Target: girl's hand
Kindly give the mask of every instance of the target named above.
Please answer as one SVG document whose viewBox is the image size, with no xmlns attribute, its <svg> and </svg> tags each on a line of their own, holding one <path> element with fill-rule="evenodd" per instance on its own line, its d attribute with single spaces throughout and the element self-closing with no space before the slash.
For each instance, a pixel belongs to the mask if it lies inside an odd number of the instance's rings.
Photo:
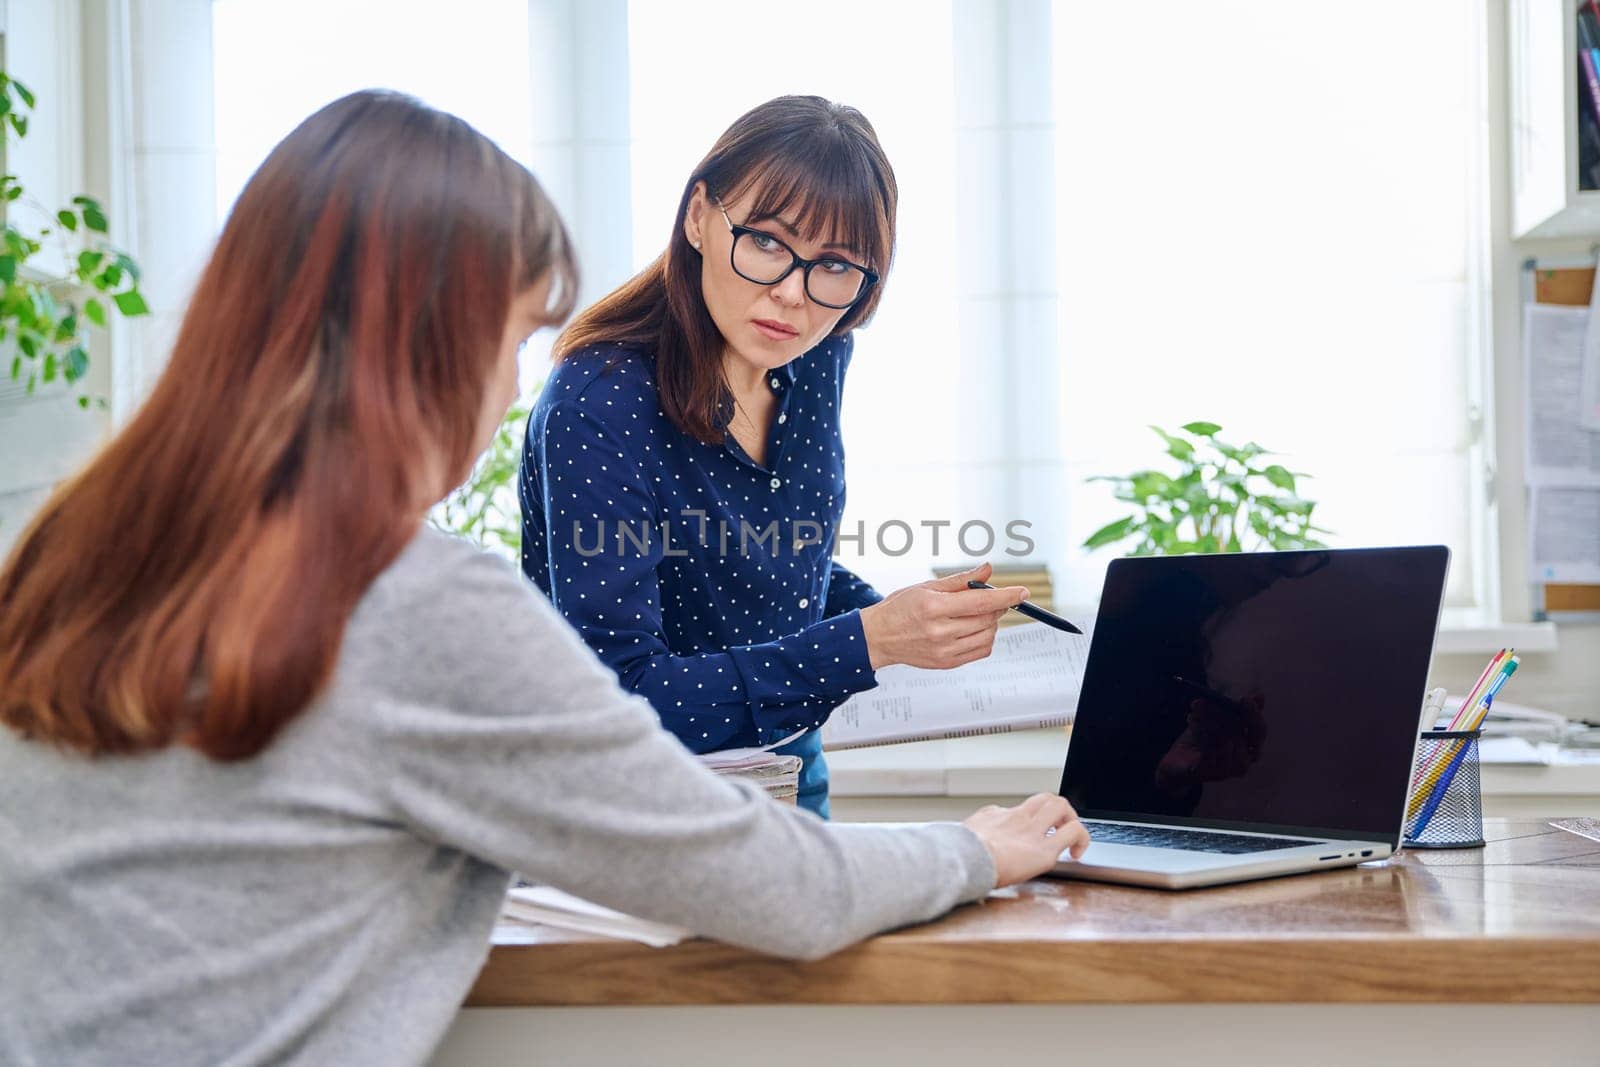
<svg viewBox="0 0 1600 1067">
<path fill-rule="evenodd" d="M 979 810 L 962 823 L 982 840 L 993 860 L 997 878 L 996 887 L 1003 887 L 1038 876 L 1054 867 L 1062 853 L 1069 851 L 1073 859 L 1079 859 L 1090 842 L 1089 834 L 1066 799 L 1055 794 L 1041 793 L 1032 796 L 1015 807 L 1005 808 L 991 805 Z"/>
<path fill-rule="evenodd" d="M 871 665 L 874 670 L 894 663 L 944 670 L 990 655 L 1000 619 L 1008 609 L 1027 597 L 1026 587 L 1012 586 L 989 590 L 966 588 L 969 580 L 986 581 L 993 569 L 986 563 L 965 572 L 899 589 L 880 602 L 860 611 Z"/>
</svg>

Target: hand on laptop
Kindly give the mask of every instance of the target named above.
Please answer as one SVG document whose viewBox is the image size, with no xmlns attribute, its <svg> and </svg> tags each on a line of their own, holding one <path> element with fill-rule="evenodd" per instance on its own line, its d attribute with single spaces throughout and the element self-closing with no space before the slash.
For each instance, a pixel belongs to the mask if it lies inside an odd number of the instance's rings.
<svg viewBox="0 0 1600 1067">
<path fill-rule="evenodd" d="M 963 825 L 974 832 L 986 846 L 993 860 L 997 876 L 996 887 L 1003 887 L 1041 875 L 1054 867 L 1062 853 L 1070 850 L 1073 859 L 1080 858 L 1090 841 L 1088 830 L 1078 820 L 1076 812 L 1066 799 L 1054 794 L 1040 793 L 1030 797 L 1015 807 L 986 806 L 963 821 Z"/>
</svg>

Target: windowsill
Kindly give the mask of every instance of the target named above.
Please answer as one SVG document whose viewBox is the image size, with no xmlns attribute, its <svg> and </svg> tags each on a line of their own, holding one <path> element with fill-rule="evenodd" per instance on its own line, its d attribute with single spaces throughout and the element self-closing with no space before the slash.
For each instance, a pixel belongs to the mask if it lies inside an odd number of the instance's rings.
<svg viewBox="0 0 1600 1067">
<path fill-rule="evenodd" d="M 830 773 L 830 793 L 837 797 L 926 797 L 1017 798 L 1037 792 L 1054 792 L 1058 789 L 1070 733 L 1060 728 L 829 752 L 827 756 Z M 1481 767 L 1484 795 L 1550 796 L 1555 798 L 1600 796 L 1600 765 L 1546 766 L 1486 764 Z"/>
<path fill-rule="evenodd" d="M 1523 622 L 1508 622 L 1487 619 L 1481 610 L 1470 608 L 1446 608 L 1442 615 L 1435 647 L 1435 655 L 1472 654 L 1492 654 L 1506 647 L 1513 647 L 1522 652 L 1547 653 L 1556 651 L 1558 646 L 1557 627 L 1553 621 Z M 1086 622 L 1092 628 L 1097 609 L 1094 604 L 1057 606 L 1057 610 L 1080 624 Z"/>
<path fill-rule="evenodd" d="M 1545 653 L 1557 651 L 1558 643 L 1556 623 L 1550 621 L 1530 622 L 1492 622 L 1483 620 L 1477 613 L 1462 609 L 1446 609 L 1435 644 L 1435 654 L 1492 654 L 1506 647 L 1514 647 L 1520 651 Z"/>
</svg>

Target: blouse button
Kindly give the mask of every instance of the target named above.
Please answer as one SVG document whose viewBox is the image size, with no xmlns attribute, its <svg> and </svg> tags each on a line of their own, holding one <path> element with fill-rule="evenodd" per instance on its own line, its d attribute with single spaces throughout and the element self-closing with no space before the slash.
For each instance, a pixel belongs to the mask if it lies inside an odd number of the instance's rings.
<svg viewBox="0 0 1600 1067">
<path fill-rule="evenodd" d="M 779 413 L 777 417 L 777 422 L 781 424 L 785 423 L 787 418 L 786 413 Z"/>
<path fill-rule="evenodd" d="M 771 479 L 770 484 L 771 488 L 775 490 L 781 487 L 781 480 L 775 477 Z"/>
<path fill-rule="evenodd" d="M 798 607 L 802 609 L 808 608 L 809 603 L 809 598 L 802 597 L 798 602 Z"/>
<path fill-rule="evenodd" d="M 771 387 L 775 389 L 779 388 L 780 386 L 779 380 L 775 377 L 770 379 Z"/>
</svg>

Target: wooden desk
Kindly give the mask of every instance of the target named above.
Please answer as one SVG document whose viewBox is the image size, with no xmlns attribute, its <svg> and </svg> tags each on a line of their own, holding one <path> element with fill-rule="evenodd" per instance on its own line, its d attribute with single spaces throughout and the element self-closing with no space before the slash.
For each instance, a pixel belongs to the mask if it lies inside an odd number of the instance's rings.
<svg viewBox="0 0 1600 1067">
<path fill-rule="evenodd" d="M 667 1032 L 745 1034 L 773 1025 L 795 1037 L 796 1062 L 819 1060 L 817 1040 L 840 1039 L 824 1061 L 834 1067 L 867 1050 L 921 1045 L 920 1063 L 971 1062 L 959 1049 L 982 1031 L 1019 1056 L 1084 1051 L 1098 1027 L 1126 1063 L 1130 1036 L 1152 1061 L 1195 1063 L 1209 1027 L 1217 1041 L 1240 1026 L 1263 1042 L 1277 1025 L 1286 1043 L 1280 1051 L 1308 1064 L 1303 1037 L 1322 1034 L 1342 1059 L 1377 1033 L 1396 1063 L 1429 1063 L 1450 1034 L 1452 1067 L 1494 1048 L 1493 1034 L 1517 1030 L 1519 1063 L 1600 1063 L 1600 845 L 1536 822 L 1490 820 L 1484 850 L 1408 852 L 1390 863 L 1217 888 L 1172 892 L 1045 879 L 1006 891 L 926 925 L 888 934 L 813 964 L 776 961 L 703 940 L 661 950 L 550 931 L 532 946 L 495 946 L 466 1007 L 519 1006 L 524 1012 L 465 1011 L 441 1052 L 439 1063 L 488 1062 L 495 1049 L 549 1053 L 519 1062 L 673 1062 Z M 1038 1005 L 1039 1025 L 1015 1013 Z M 1003 1044 L 1030 1031 L 1039 1044 Z"/>
</svg>

